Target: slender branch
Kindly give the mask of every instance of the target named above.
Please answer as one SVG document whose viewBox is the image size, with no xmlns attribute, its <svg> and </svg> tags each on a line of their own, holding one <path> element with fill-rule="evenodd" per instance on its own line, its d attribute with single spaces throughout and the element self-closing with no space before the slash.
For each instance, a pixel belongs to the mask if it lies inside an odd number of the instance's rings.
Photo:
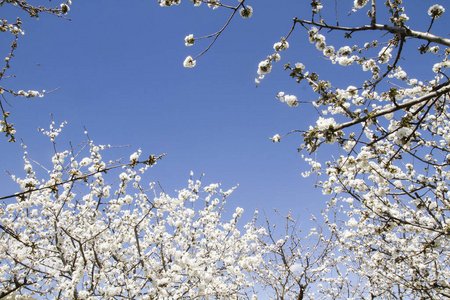
<svg viewBox="0 0 450 300">
<path fill-rule="evenodd" d="M 352 32 L 359 31 L 378 30 L 382 31 L 386 31 L 393 34 L 399 34 L 405 37 L 411 37 L 416 38 L 443 45 L 450 47 L 450 39 L 434 35 L 426 32 L 422 32 L 414 30 L 407 28 L 388 25 L 375 24 L 373 25 L 367 25 L 359 27 L 354 27 L 334 26 L 321 23 L 297 19 L 299 18 L 294 18 L 294 22 L 311 25 L 317 26 L 323 28 L 334 30 L 350 31 Z"/>
<path fill-rule="evenodd" d="M 397 64 L 399 60 L 403 49 L 404 43 L 405 41 L 403 37 L 400 38 L 400 43 L 399 47 L 394 63 L 390 66 L 387 67 L 387 71 L 377 80 L 373 83 L 371 83 L 372 86 L 371 91 L 387 76 L 391 71 L 395 69 Z M 391 44 L 392 43 L 388 44 L 391 45 Z"/>
<path fill-rule="evenodd" d="M 223 27 L 217 32 L 208 36 L 202 37 L 203 38 L 209 38 L 214 36 L 214 38 L 213 40 L 206 49 L 196 56 L 193 58 L 195 59 L 201 56 L 209 50 L 216 41 L 223 31 L 227 28 L 231 21 L 234 16 L 238 10 L 239 7 L 245 5 L 242 3 L 240 3 L 234 10 Z"/>
<path fill-rule="evenodd" d="M 34 284 L 34 282 L 28 282 L 26 276 L 23 280 L 23 282 L 19 282 L 16 276 L 15 275 L 13 279 L 14 281 L 14 285 L 15 285 L 12 289 L 5 291 L 0 292 L 0 299 L 7 298 L 5 297 L 17 290 L 18 290 L 23 286 Z"/>
<path fill-rule="evenodd" d="M 119 168 L 126 166 L 128 166 L 140 164 L 147 164 L 149 163 L 154 165 L 155 161 L 160 159 L 167 154 L 165 153 L 155 158 L 146 161 L 124 164 L 122 164 L 103 169 L 87 174 L 76 177 L 51 185 L 30 190 L 6 196 L 0 197 L 0 200 L 8 199 L 10 198 L 19 197 L 35 192 L 47 189 L 53 189 L 66 183 L 73 182 L 86 179 L 96 174 Z"/>
<path fill-rule="evenodd" d="M 403 109 L 408 108 L 419 103 L 423 102 L 450 92 L 450 82 L 446 82 L 448 83 L 438 90 L 433 91 L 428 94 L 413 100 L 407 101 L 401 104 L 399 104 L 390 108 L 381 110 L 369 116 L 369 115 L 347 122 L 334 127 L 335 132 L 343 129 L 365 121 L 371 118 L 375 118 Z"/>
</svg>

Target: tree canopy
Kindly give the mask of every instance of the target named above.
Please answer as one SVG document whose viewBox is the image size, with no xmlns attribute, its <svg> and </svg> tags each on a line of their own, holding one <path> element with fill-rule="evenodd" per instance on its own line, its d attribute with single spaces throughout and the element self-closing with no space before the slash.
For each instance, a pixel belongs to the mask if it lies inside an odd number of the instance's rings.
<svg viewBox="0 0 450 300">
<path fill-rule="evenodd" d="M 222 299 L 261 298 L 265 295 L 275 299 L 406 299 L 435 299 L 450 298 L 450 248 L 449 151 L 450 137 L 449 102 L 450 82 L 448 77 L 450 41 L 445 23 L 445 7 L 439 4 L 431 4 L 427 11 L 409 14 L 414 3 L 397 0 L 355 0 L 348 14 L 339 13 L 337 2 L 328 4 L 312 0 L 310 12 L 301 12 L 292 20 L 285 36 L 274 42 L 273 51 L 255 65 L 256 86 L 263 86 L 287 52 L 298 51 L 297 61 L 284 63 L 284 68 L 291 80 L 312 90 L 315 99 L 303 99 L 300 89 L 278 92 L 275 98 L 294 109 L 311 104 L 317 113 L 316 122 L 271 137 L 275 144 L 300 137 L 298 151 L 310 169 L 302 174 L 306 177 L 314 175 L 325 196 L 322 216 L 313 218 L 314 226 L 304 235 L 290 213 L 281 216 L 285 223 L 277 226 L 267 218 L 263 223 L 256 210 L 253 219 L 242 226 L 239 222 L 244 209 L 238 207 L 227 213 L 226 200 L 234 189 L 222 190 L 219 184 L 204 185 L 191 174 L 187 187 L 173 197 L 157 184 L 142 184 L 142 177 L 166 154 L 144 155 L 139 149 L 125 160 L 105 160 L 102 153 L 113 146 L 95 144 L 86 132 L 86 142 L 62 151 L 58 150 L 56 140 L 63 127 L 52 122 L 49 130 L 42 130 L 54 147 L 51 170 L 41 177 L 23 144 L 25 177 L 11 175 L 20 190 L 16 193 L 2 196 L 0 235 L 1 241 L 0 296 L 30 295 L 37 298 L 88 299 L 107 298 L 146 299 Z M 221 29 L 202 36 L 190 34 L 184 38 L 185 45 L 199 54 L 185 57 L 183 67 L 198 68 L 205 54 L 213 55 L 219 38 L 238 17 L 250 20 L 259 8 L 249 0 L 228 1 L 194 0 L 186 4 L 230 11 Z M 302 58 L 302 51 L 291 46 L 293 37 L 297 31 L 312 44 L 311 51 L 316 51 L 330 70 L 335 68 L 355 81 L 349 84 L 329 79 L 329 74 L 315 70 L 315 66 Z M 0 88 L 2 114 L 1 129 L 12 142 L 17 135 L 5 108 L 8 96 L 43 97 L 47 92 L 16 90 L 4 86 Z M 64 18 L 70 14 L 71 0 L 53 8 L 33 5 L 25 1 L 1 1 L 0 5 L 14 5 L 34 18 L 46 13 Z M 12 42 L 0 78 L 2 85 L 22 31 L 20 18 L 11 22 L 2 19 L 2 34 L 11 34 Z M 161 7 L 179 6 L 180 0 L 158 1 Z M 415 72 L 411 65 L 422 61 L 428 69 Z"/>
</svg>

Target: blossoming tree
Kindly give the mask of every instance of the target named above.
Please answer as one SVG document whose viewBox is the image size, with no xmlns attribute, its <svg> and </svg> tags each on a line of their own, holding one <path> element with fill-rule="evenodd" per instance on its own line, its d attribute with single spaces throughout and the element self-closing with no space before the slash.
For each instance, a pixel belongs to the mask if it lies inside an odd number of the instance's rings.
<svg viewBox="0 0 450 300">
<path fill-rule="evenodd" d="M 223 215 L 225 200 L 232 190 L 223 191 L 215 184 L 203 187 L 191 178 L 187 187 L 171 198 L 156 186 L 142 184 L 143 175 L 162 155 L 141 159 L 140 151 L 133 153 L 127 162 L 103 160 L 102 155 L 109 147 L 96 145 L 92 140 L 62 152 L 55 152 L 46 176 L 39 176 L 24 150 L 25 178 L 11 176 L 21 189 L 19 193 L 2 197 L 0 232 L 0 297 L 23 293 L 42 298 L 77 299 L 110 298 L 178 299 L 207 298 L 253 298 L 253 283 L 267 288 L 275 299 L 380 298 L 401 299 L 410 298 L 433 299 L 450 298 L 449 237 L 450 233 L 449 196 L 449 131 L 448 102 L 450 83 L 447 75 L 450 40 L 444 35 L 440 18 L 445 15 L 445 8 L 438 4 L 430 6 L 423 16 L 429 22 L 424 30 L 417 30 L 415 21 L 408 18 L 408 4 L 400 0 L 388 0 L 383 3 L 373 0 L 355 0 L 345 21 L 337 13 L 336 2 L 327 6 L 316 0 L 311 3 L 312 19 L 295 18 L 286 36 L 274 44 L 274 51 L 258 64 L 256 83 L 260 84 L 280 60 L 282 52 L 289 51 L 289 40 L 296 29 L 306 30 L 305 36 L 331 67 L 339 65 L 361 73 L 362 82 L 340 86 L 321 77 L 303 61 L 285 64 L 285 68 L 298 84 L 307 84 L 317 96 L 313 101 L 301 101 L 299 94 L 279 92 L 276 98 L 293 108 L 308 102 L 318 110 L 317 122 L 303 130 L 296 130 L 270 138 L 275 143 L 298 132 L 302 137 L 300 151 L 312 169 L 303 175 L 318 174 L 320 179 L 317 183 L 330 198 L 321 223 L 304 238 L 297 229 L 290 215 L 286 216 L 285 233 L 281 239 L 271 230 L 272 223 L 260 230 L 254 221 L 242 227 L 237 225 L 242 212 L 239 207 L 228 217 Z M 230 14 L 223 27 L 213 34 L 197 37 L 192 34 L 185 38 L 186 47 L 209 38 L 210 42 L 196 57 L 188 56 L 183 63 L 186 68 L 195 67 L 199 57 L 209 50 L 235 16 L 250 18 L 255 12 L 247 0 L 230 1 L 226 4 L 216 0 L 192 0 L 193 6 L 206 5 L 213 9 L 228 9 Z M 6 94 L 29 97 L 40 96 L 46 92 L 16 91 L 3 87 L 0 91 L 3 117 L 1 130 L 13 141 L 15 131 L 4 108 Z M 61 16 L 69 11 L 70 0 L 53 9 L 29 5 L 26 1 L 2 1 L 25 10 L 33 17 L 45 12 Z M 3 20 L 2 31 L 13 35 L 13 41 L 0 76 L 0 80 L 4 79 L 22 30 L 20 20 L 14 23 Z M 410 73 L 408 57 L 425 57 L 434 76 Z M 324 148 L 336 154 L 321 161 L 307 156 L 305 152 L 321 154 Z M 328 43 L 326 38 L 336 34 L 347 39 L 339 45 Z M 60 130 L 52 125 L 49 131 L 42 131 L 54 142 Z M 161 6 L 179 5 L 180 0 L 159 0 Z M 341 25 L 353 19 L 361 25 Z M 357 17 L 360 11 L 368 12 L 366 18 Z M 358 45 L 346 45 L 353 39 Z"/>
<path fill-rule="evenodd" d="M 19 190 L 16 194 L 0 196 L 0 299 L 13 299 L 33 297 L 39 299 L 108 299 L 115 298 L 138 299 L 191 299 L 200 298 L 231 299 L 252 298 L 252 282 L 248 276 L 262 261 L 257 237 L 265 231 L 256 227 L 253 221 L 244 226 L 239 224 L 243 209 L 238 207 L 225 218 L 224 204 L 233 189 L 223 191 L 217 183 L 202 187 L 200 180 L 189 179 L 188 188 L 179 190 L 176 197 L 171 197 L 159 186 L 141 183 L 145 174 L 163 155 L 141 159 L 141 151 L 134 152 L 127 161 L 118 160 L 108 161 L 101 156 L 111 146 L 97 145 L 86 134 L 87 142 L 63 151 L 57 151 L 56 139 L 65 123 L 58 128 L 53 121 L 49 130 L 41 130 L 50 140 L 55 151 L 50 165 L 37 163 L 31 159 L 24 144 L 24 166 L 25 176 L 11 175 Z M 47 92 L 12 90 L 2 84 L 0 88 L 0 104 L 3 114 L 0 130 L 6 134 L 10 141 L 14 141 L 16 132 L 4 108 L 8 104 L 6 96 L 41 97 Z M 68 13 L 71 1 L 64 2 L 55 8 L 35 6 L 28 1 L 0 1 L 0 5 L 12 5 L 24 10 L 34 19 L 44 12 L 61 17 Z M 19 37 L 24 32 L 20 18 L 12 23 L 2 18 L 1 32 L 12 34 L 13 41 L 0 76 L 1 81 L 7 78 Z"/>
<path fill-rule="evenodd" d="M 449 150 L 449 102 L 450 82 L 448 76 L 450 45 L 446 24 L 439 19 L 445 14 L 445 8 L 437 3 L 421 14 L 422 20 L 409 18 L 408 13 L 414 3 L 398 0 L 379 1 L 371 0 L 355 0 L 352 7 L 348 6 L 349 16 L 338 16 L 337 2 L 328 5 L 319 0 L 312 0 L 311 5 L 312 19 L 294 18 L 287 35 L 274 44 L 274 52 L 258 64 L 256 84 L 259 84 L 272 70 L 272 65 L 281 60 L 281 52 L 288 50 L 290 36 L 296 29 L 307 31 L 305 36 L 330 66 L 339 65 L 361 73 L 362 81 L 340 87 L 313 71 L 314 66 L 306 66 L 303 62 L 287 63 L 284 69 L 300 84 L 308 84 L 318 97 L 311 101 L 301 101 L 295 93 L 278 92 L 277 99 L 291 107 L 307 102 L 312 104 L 318 111 L 317 122 L 305 130 L 294 130 L 281 136 L 277 134 L 270 139 L 276 143 L 294 133 L 300 133 L 303 141 L 298 149 L 312 168 L 303 175 L 318 174 L 322 180 L 316 184 L 323 188 L 324 194 L 331 195 L 328 209 L 337 209 L 341 221 L 330 223 L 331 229 L 341 223 L 344 227 L 337 240 L 346 272 L 353 273 L 357 283 L 351 284 L 350 274 L 347 288 L 340 291 L 349 297 L 376 298 L 435 298 L 450 297 L 450 246 L 448 241 L 450 233 Z M 224 7 L 233 11 L 223 28 L 214 34 L 198 38 L 191 35 L 186 38 L 187 47 L 206 37 L 213 41 L 197 57 L 187 57 L 184 67 L 194 67 L 198 57 L 208 50 L 239 10 L 242 17 L 250 17 L 254 10 L 243 0 L 230 7 L 218 1 L 194 1 L 195 6 L 206 2 L 211 8 Z M 422 59 L 428 62 L 433 75 L 409 72 L 410 64 Z M 302 153 L 320 152 L 321 148 L 333 149 L 331 145 L 335 145 L 336 157 L 327 157 L 321 162 Z M 336 39 L 336 34 L 347 39 L 337 46 L 327 42 L 328 35 Z M 160 1 L 163 7 L 180 1 Z M 367 12 L 367 17 L 361 18 L 358 11 Z M 358 26 L 347 26 L 342 24 L 360 22 Z M 423 22 L 428 23 L 423 30 L 417 29 Z"/>
<path fill-rule="evenodd" d="M 4 202 L 0 209 L 0 263 L 0 298 L 15 294 L 30 295 L 36 298 L 79 299 L 108 298 L 147 299 L 188 299 L 212 297 L 217 299 L 250 298 L 252 282 L 247 276 L 262 262 L 257 237 L 265 232 L 256 228 L 253 221 L 243 227 L 237 225 L 243 211 L 240 207 L 226 219 L 223 215 L 225 200 L 233 189 L 222 191 L 217 183 L 202 187 L 199 180 L 189 179 L 188 188 L 179 191 L 177 197 L 171 197 L 153 184 L 149 186 L 141 183 L 141 176 L 164 155 L 141 160 L 141 151 L 133 152 L 128 162 L 104 161 L 101 154 L 110 146 L 95 145 L 88 137 L 89 142 L 63 152 L 55 152 L 47 178 L 39 179 L 24 146 L 25 178 L 11 177 L 20 187 L 21 192 L 0 198 Z M 61 129 L 52 125 L 48 131 L 43 131 L 51 140 L 56 148 L 55 140 Z"/>
</svg>

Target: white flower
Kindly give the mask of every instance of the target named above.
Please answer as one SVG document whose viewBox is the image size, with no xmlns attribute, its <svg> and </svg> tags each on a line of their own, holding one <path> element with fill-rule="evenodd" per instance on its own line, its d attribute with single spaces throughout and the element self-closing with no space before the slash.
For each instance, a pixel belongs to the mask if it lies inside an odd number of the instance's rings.
<svg viewBox="0 0 450 300">
<path fill-rule="evenodd" d="M 335 125 L 336 125 L 334 118 L 328 118 L 326 119 L 320 116 L 316 123 L 317 125 L 318 130 L 326 130 Z"/>
<path fill-rule="evenodd" d="M 352 64 L 353 62 L 352 60 L 347 57 L 338 57 L 337 60 L 338 63 L 343 66 L 347 66 Z"/>
<path fill-rule="evenodd" d="M 278 99 L 282 102 L 284 102 L 284 97 L 285 93 L 281 91 L 281 92 L 278 93 L 276 97 Z"/>
<path fill-rule="evenodd" d="M 359 224 L 358 223 L 354 218 L 351 218 L 347 223 L 348 226 L 351 227 L 355 227 Z"/>
<path fill-rule="evenodd" d="M 30 173 L 32 171 L 32 167 L 31 164 L 25 164 L 24 166 L 24 170 L 28 173 Z"/>
<path fill-rule="evenodd" d="M 63 14 L 67 14 L 70 9 L 70 7 L 66 4 L 62 3 L 61 5 L 60 3 L 61 11 Z"/>
<path fill-rule="evenodd" d="M 261 62 L 260 62 L 258 66 L 258 71 L 256 72 L 260 75 L 263 75 L 271 72 L 271 67 L 272 67 L 269 60 L 265 60 Z"/>
<path fill-rule="evenodd" d="M 383 47 L 381 51 L 380 51 L 378 55 L 379 55 L 379 61 L 384 64 L 385 63 L 387 63 L 392 56 L 391 54 L 392 48 L 393 47 Z"/>
<path fill-rule="evenodd" d="M 81 166 L 86 166 L 92 163 L 92 159 L 91 159 L 87 157 L 86 157 L 82 159 L 80 163 Z"/>
<path fill-rule="evenodd" d="M 438 73 L 440 72 L 442 68 L 449 68 L 450 66 L 450 61 L 442 61 L 444 62 L 434 64 L 432 70 L 434 71 L 432 72 Z"/>
<path fill-rule="evenodd" d="M 399 18 L 400 20 L 404 22 L 409 20 L 409 17 L 405 14 L 401 14 Z"/>
<path fill-rule="evenodd" d="M 428 15 L 433 18 L 436 19 L 442 16 L 442 15 L 445 11 L 445 8 L 443 6 L 436 4 L 432 6 L 428 9 Z"/>
<path fill-rule="evenodd" d="M 185 45 L 187 46 L 191 46 L 193 45 L 195 40 L 194 39 L 193 34 L 189 34 L 191 35 L 186 36 L 184 40 L 185 40 Z"/>
<path fill-rule="evenodd" d="M 437 53 L 439 49 L 439 46 L 432 46 L 434 47 L 429 47 L 428 52 L 433 53 Z"/>
<path fill-rule="evenodd" d="M 323 55 L 326 57 L 330 57 L 334 55 L 335 55 L 335 48 L 332 46 L 328 46 L 324 49 L 323 50 Z"/>
<path fill-rule="evenodd" d="M 283 40 L 283 41 L 275 43 L 273 47 L 275 51 L 279 51 L 288 49 L 289 47 L 289 43 L 287 41 Z"/>
<path fill-rule="evenodd" d="M 399 128 L 397 132 L 397 137 L 401 139 L 402 138 L 407 137 L 412 133 L 412 129 L 404 127 L 400 128 Z"/>
<path fill-rule="evenodd" d="M 130 162 L 132 163 L 137 162 L 139 158 L 139 154 L 136 152 L 134 152 L 130 157 Z"/>
<path fill-rule="evenodd" d="M 394 75 L 397 79 L 399 79 L 403 80 L 407 77 L 407 73 L 403 70 L 402 71 L 401 67 L 398 67 Z"/>
<path fill-rule="evenodd" d="M 276 62 L 278 62 L 281 58 L 280 54 L 278 53 L 274 53 L 271 57 L 272 60 Z"/>
<path fill-rule="evenodd" d="M 365 61 L 364 62 L 362 65 L 363 71 L 371 70 L 372 68 L 376 66 L 376 62 L 374 60 L 370 59 Z"/>
<path fill-rule="evenodd" d="M 250 18 L 252 16 L 253 12 L 253 8 L 251 6 L 247 5 L 245 8 L 241 8 L 239 12 L 242 17 L 245 18 Z"/>
<path fill-rule="evenodd" d="M 352 150 L 356 143 L 355 141 L 348 141 L 344 144 L 343 148 L 345 151 L 350 152 Z"/>
<path fill-rule="evenodd" d="M 301 63 L 297 62 L 295 65 L 295 68 L 303 70 L 304 68 L 305 70 L 305 66 Z"/>
<path fill-rule="evenodd" d="M 272 138 L 269 139 L 271 140 L 275 143 L 280 142 L 281 138 L 279 134 L 275 134 Z"/>
<path fill-rule="evenodd" d="M 183 66 L 186 68 L 192 68 L 196 65 L 196 61 L 190 56 L 188 56 L 184 61 Z"/>
<path fill-rule="evenodd" d="M 173 5 L 173 4 L 178 5 L 179 5 L 180 1 L 181 0 L 159 0 L 159 2 L 160 6 L 165 7 L 163 6 L 168 6 L 166 7 Z"/>
<path fill-rule="evenodd" d="M 351 54 L 352 50 L 349 46 L 343 46 L 345 47 L 341 47 L 338 51 L 338 54 L 343 56 L 347 56 Z"/>
<path fill-rule="evenodd" d="M 357 93 L 358 89 L 354 86 L 351 85 L 347 87 L 346 92 L 348 93 L 349 97 L 353 97 L 357 95 Z"/>
<path fill-rule="evenodd" d="M 130 179 L 129 175 L 127 173 L 123 172 L 119 175 L 120 180 L 125 181 L 123 182 L 128 182 Z"/>
<path fill-rule="evenodd" d="M 354 7 L 357 8 L 363 8 L 368 2 L 368 0 L 354 0 Z"/>
<path fill-rule="evenodd" d="M 287 105 L 291 107 L 298 106 L 298 101 L 296 96 L 294 95 L 286 95 L 285 97 L 284 95 L 284 100 L 287 104 Z"/>
</svg>

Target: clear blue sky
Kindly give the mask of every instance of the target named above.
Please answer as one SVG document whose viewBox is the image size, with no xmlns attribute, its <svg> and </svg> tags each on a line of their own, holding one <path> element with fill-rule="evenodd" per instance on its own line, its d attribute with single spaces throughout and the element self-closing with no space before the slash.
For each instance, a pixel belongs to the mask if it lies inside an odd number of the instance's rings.
<svg viewBox="0 0 450 300">
<path fill-rule="evenodd" d="M 187 55 L 196 55 L 208 45 L 209 41 L 197 41 L 193 47 L 184 46 L 184 37 L 190 33 L 197 37 L 215 32 L 223 26 L 231 12 L 226 9 L 209 10 L 206 5 L 196 8 L 185 0 L 178 7 L 160 8 L 156 0 L 116 1 L 94 1 L 74 1 L 68 16 L 71 21 L 43 14 L 39 21 L 31 19 L 16 9 L 1 7 L 9 20 L 19 14 L 24 22 L 25 35 L 19 39 L 10 74 L 18 77 L 2 81 L 3 86 L 16 89 L 60 89 L 42 99 L 7 98 L 13 106 L 11 120 L 29 148 L 30 157 L 49 166 L 52 148 L 47 139 L 36 131 L 37 127 L 49 127 L 51 112 L 56 122 L 68 121 L 59 143 L 59 150 L 67 149 L 67 140 L 78 142 L 84 139 L 83 133 L 85 125 L 95 143 L 117 145 L 132 144 L 130 148 L 118 150 L 111 155 L 127 157 L 139 147 L 146 154 L 168 154 L 149 174 L 148 181 L 159 180 L 167 192 L 185 187 L 191 170 L 197 175 L 205 172 L 204 183 L 222 182 L 225 188 L 240 185 L 229 201 L 229 207 L 242 206 L 250 219 L 255 208 L 271 213 L 274 206 L 284 213 L 292 209 L 295 215 L 308 220 L 308 211 L 318 213 L 327 199 L 313 186 L 315 178 L 304 179 L 300 174 L 308 168 L 296 150 L 301 142 L 299 136 L 293 135 L 276 145 L 268 139 L 276 133 L 283 134 L 293 129 L 304 129 L 318 117 L 310 105 L 291 108 L 275 99 L 275 95 L 281 90 L 298 96 L 300 100 L 314 100 L 314 96 L 307 85 L 297 85 L 283 69 L 284 63 L 300 61 L 313 71 L 319 71 L 323 78 L 331 80 L 345 88 L 359 78 L 352 74 L 353 69 L 330 65 L 308 41 L 306 31 L 298 28 L 289 41 L 291 48 L 282 53 L 282 59 L 256 89 L 254 83 L 258 63 L 274 52 L 272 45 L 289 32 L 293 17 L 310 18 L 309 1 L 290 0 L 268 1 L 247 1 L 254 9 L 254 16 L 248 20 L 237 16 L 209 52 L 198 59 L 196 68 L 184 69 L 182 63 Z M 8 144 L 2 139 L 2 168 L 23 175 L 20 142 Z M 426 9 L 435 2 L 415 0 L 414 11 L 406 12 L 411 18 L 417 15 L 427 20 Z M 17 191 L 5 174 L 0 173 L 2 193 Z M 353 1 L 339 1 L 339 12 L 342 18 L 350 11 Z M 1 50 L 6 57 L 9 42 L 2 33 Z M 410 66 L 422 72 L 422 59 Z M 338 41 L 344 34 L 334 34 L 329 41 Z M 419 25 L 417 29 L 427 31 L 426 23 Z M 439 22 L 449 21 L 447 12 Z M 367 19 L 362 11 L 357 19 Z M 343 19 L 340 24 L 355 25 Z M 423 76 L 432 74 L 427 68 Z M 334 46 L 344 46 L 344 40 Z"/>
</svg>

